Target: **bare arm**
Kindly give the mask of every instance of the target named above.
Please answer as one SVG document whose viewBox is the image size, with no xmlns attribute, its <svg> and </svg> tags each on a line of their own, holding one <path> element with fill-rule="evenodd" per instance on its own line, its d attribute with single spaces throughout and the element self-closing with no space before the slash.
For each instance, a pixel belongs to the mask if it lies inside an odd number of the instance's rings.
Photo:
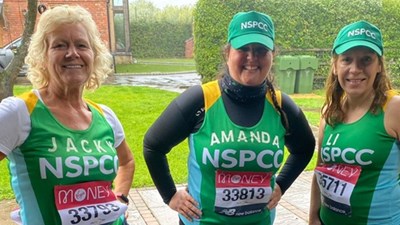
<svg viewBox="0 0 400 225">
<path fill-rule="evenodd" d="M 318 186 L 317 181 L 315 174 L 314 173 L 311 185 L 310 207 L 309 212 L 309 225 L 320 225 L 321 223 L 320 219 L 319 218 L 319 211 L 321 204 L 321 194 Z M 326 125 L 325 120 L 322 118 L 320 121 L 318 133 L 317 148 L 318 149 L 317 162 L 316 166 L 318 166 L 321 162 L 320 154 L 322 143 L 325 125 Z"/>
<path fill-rule="evenodd" d="M 133 180 L 135 168 L 135 164 L 133 156 L 129 147 L 125 139 L 117 148 L 117 153 L 119 160 L 119 166 L 117 175 L 114 181 L 114 192 L 118 194 L 123 194 L 127 196 L 131 187 Z"/>
</svg>

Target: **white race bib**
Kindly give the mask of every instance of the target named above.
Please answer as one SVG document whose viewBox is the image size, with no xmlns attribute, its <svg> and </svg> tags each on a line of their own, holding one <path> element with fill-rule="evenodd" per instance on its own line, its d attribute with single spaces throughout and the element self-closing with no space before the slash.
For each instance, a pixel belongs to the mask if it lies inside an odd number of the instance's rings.
<svg viewBox="0 0 400 225">
<path fill-rule="evenodd" d="M 263 172 L 247 172 L 225 171 L 218 170 L 216 173 L 216 182 L 215 211 L 216 213 L 228 216 L 244 216 L 262 212 L 265 208 L 271 197 L 272 193 L 272 189 L 270 185 L 272 173 Z"/>
<path fill-rule="evenodd" d="M 322 196 L 322 202 L 326 207 L 335 212 L 345 215 L 350 216 L 351 214 L 351 208 L 350 199 L 353 191 L 361 172 L 361 166 L 338 164 L 328 164 L 330 165 L 316 166 L 315 172 L 318 183 Z"/>
<path fill-rule="evenodd" d="M 71 185 L 62 185 L 56 186 L 54 191 L 55 197 L 55 203 L 63 225 L 84 225 L 103 224 L 115 221 L 127 211 L 127 206 L 119 201 L 111 189 L 111 182 L 107 181 L 95 181 L 89 182 Z"/>
</svg>

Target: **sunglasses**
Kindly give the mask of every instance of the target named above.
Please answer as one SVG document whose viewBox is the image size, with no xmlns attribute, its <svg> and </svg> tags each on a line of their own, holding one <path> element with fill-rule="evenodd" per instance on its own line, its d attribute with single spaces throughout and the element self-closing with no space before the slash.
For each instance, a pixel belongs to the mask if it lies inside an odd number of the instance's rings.
<svg viewBox="0 0 400 225">
<path fill-rule="evenodd" d="M 266 55 L 270 50 L 268 48 L 261 46 L 257 46 L 247 45 L 237 49 L 242 53 L 251 53 L 255 56 L 258 57 L 262 57 L 266 56 Z"/>
</svg>

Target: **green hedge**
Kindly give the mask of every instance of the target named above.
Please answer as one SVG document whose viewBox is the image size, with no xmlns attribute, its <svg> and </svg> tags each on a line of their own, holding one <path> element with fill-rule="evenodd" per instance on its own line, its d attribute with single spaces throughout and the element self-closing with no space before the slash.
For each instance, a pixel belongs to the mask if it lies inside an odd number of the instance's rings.
<svg viewBox="0 0 400 225">
<path fill-rule="evenodd" d="M 192 15 L 193 7 L 187 6 L 168 6 L 162 9 L 157 8 L 153 3 L 148 0 L 132 0 L 129 6 L 130 16 L 130 33 L 132 52 L 133 57 L 138 58 L 183 58 L 185 53 L 185 41 L 192 37 L 192 27 L 193 19 Z"/>
<path fill-rule="evenodd" d="M 144 21 L 141 23 L 135 23 L 131 24 L 131 33 L 132 55 L 136 58 L 183 58 L 185 51 L 185 41 L 192 37 L 192 24 L 171 23 L 164 21 L 157 22 L 149 21 Z"/>
<path fill-rule="evenodd" d="M 256 0 L 252 1 L 244 0 L 198 0 L 193 13 L 194 21 L 195 59 L 197 70 L 202 77 L 203 82 L 213 79 L 223 63 L 222 48 L 227 43 L 227 29 L 230 20 L 235 13 L 242 11 L 257 10 L 270 15 L 274 21 L 276 32 L 276 45 L 282 54 L 313 54 L 320 59 L 321 65 L 315 73 L 319 76 L 326 76 L 329 60 L 329 50 L 339 29 L 350 22 L 363 19 L 372 22 L 381 28 L 384 37 L 385 54 L 392 77 L 395 85 L 400 85 L 399 53 L 400 41 L 399 21 L 400 17 L 400 1 L 396 0 L 320 0 Z M 290 51 L 294 49 L 305 49 L 298 51 Z M 313 49 L 323 49 L 318 51 Z"/>
</svg>

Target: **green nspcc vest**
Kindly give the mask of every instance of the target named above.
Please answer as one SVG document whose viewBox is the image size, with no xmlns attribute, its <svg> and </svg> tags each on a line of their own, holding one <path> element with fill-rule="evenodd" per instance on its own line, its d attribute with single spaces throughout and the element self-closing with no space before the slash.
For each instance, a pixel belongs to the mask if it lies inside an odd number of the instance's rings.
<svg viewBox="0 0 400 225">
<path fill-rule="evenodd" d="M 272 105 L 270 95 L 266 95 L 264 111 L 260 120 L 257 124 L 251 127 L 240 126 L 231 121 L 226 111 L 217 80 L 202 86 L 205 100 L 205 116 L 204 121 L 200 129 L 189 137 L 190 153 L 188 163 L 189 170 L 188 187 L 189 192 L 198 202 L 203 213 L 201 219 L 191 223 L 181 216 L 185 224 L 199 224 L 203 225 L 214 224 L 220 224 L 241 225 L 245 224 L 264 225 L 272 224 L 274 217 L 274 212 L 265 208 L 275 186 L 275 174 L 282 164 L 284 153 L 284 139 L 285 131 L 279 114 Z M 280 92 L 277 92 L 278 99 L 280 103 Z"/>
</svg>

